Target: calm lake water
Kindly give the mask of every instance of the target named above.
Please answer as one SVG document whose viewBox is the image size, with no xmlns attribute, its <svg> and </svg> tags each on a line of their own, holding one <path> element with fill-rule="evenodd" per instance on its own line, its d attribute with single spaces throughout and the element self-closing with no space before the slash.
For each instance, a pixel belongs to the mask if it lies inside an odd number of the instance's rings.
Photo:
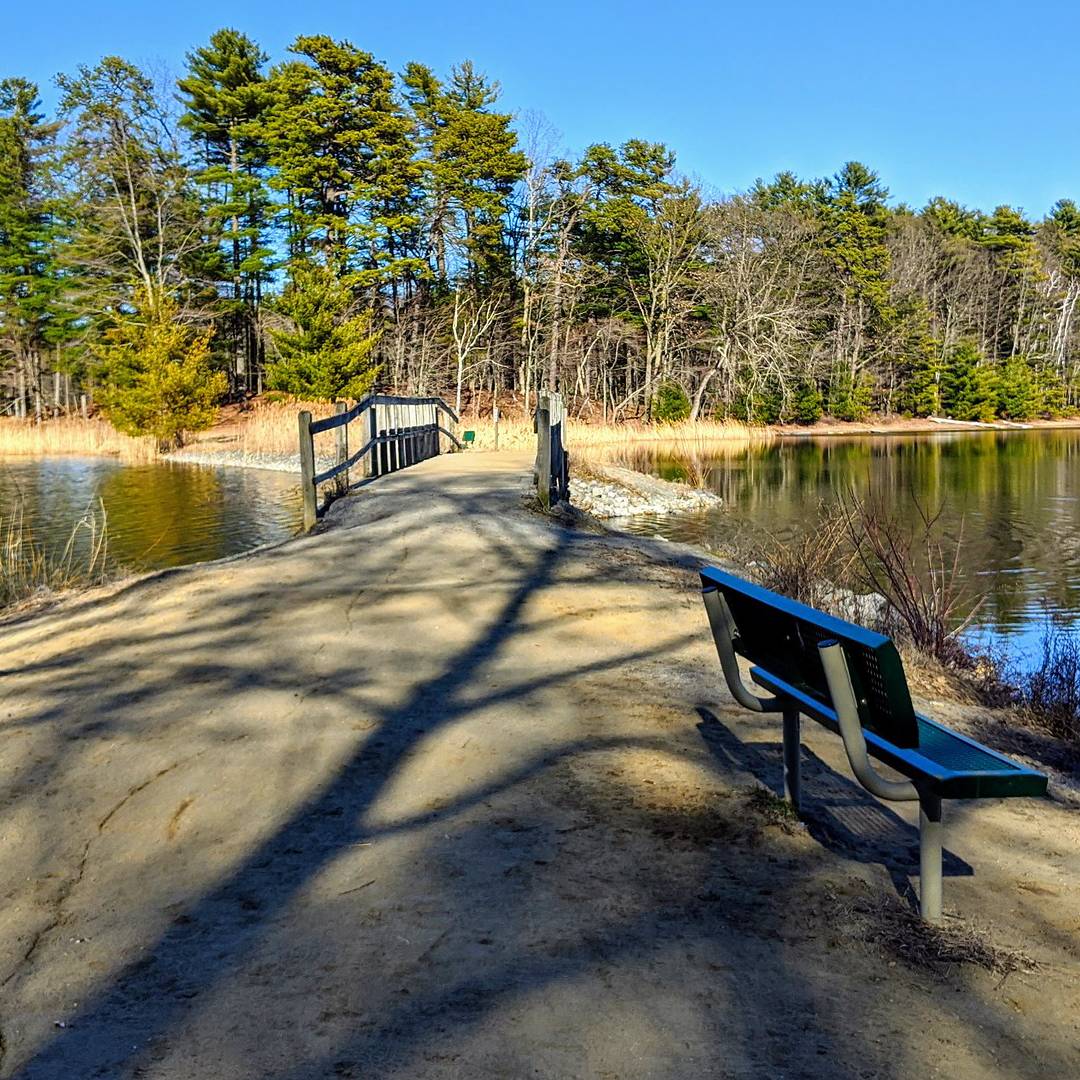
<svg viewBox="0 0 1080 1080">
<path fill-rule="evenodd" d="M 1048 617 L 1073 629 L 1080 626 L 1080 429 L 844 438 L 788 439 L 727 455 L 678 460 L 640 453 L 633 465 L 668 479 L 700 479 L 724 498 L 724 508 L 702 514 L 650 518 L 632 523 L 633 530 L 720 549 L 730 548 L 733 530 L 764 530 L 783 538 L 813 528 L 821 504 L 834 502 L 852 490 L 864 494 L 872 490 L 915 520 L 912 492 L 926 505 L 943 508 L 942 524 L 949 537 L 963 536 L 962 574 L 973 590 L 989 594 L 976 616 L 973 636 L 1001 640 L 1020 655 L 1033 653 Z"/>
<path fill-rule="evenodd" d="M 113 563 L 142 570 L 170 567 L 234 554 L 295 534 L 301 522 L 300 494 L 296 476 L 269 471 L 162 463 L 128 466 L 107 458 L 64 458 L 44 459 L 0 458 L 0 516 L 6 520 L 13 506 L 20 502 L 38 543 L 62 550 L 76 521 L 101 498 L 107 515 L 109 555 Z"/>
</svg>

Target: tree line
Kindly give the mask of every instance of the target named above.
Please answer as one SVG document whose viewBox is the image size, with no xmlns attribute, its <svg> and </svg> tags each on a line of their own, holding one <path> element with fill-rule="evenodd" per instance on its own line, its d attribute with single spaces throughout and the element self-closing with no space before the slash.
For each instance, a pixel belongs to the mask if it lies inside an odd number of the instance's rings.
<svg viewBox="0 0 1080 1080">
<path fill-rule="evenodd" d="M 1063 198 L 1039 221 L 1008 205 L 983 213 L 939 196 L 920 209 L 891 204 L 881 179 L 864 164 L 848 162 L 831 178 L 807 180 L 787 172 L 735 195 L 717 196 L 679 174 L 670 147 L 645 140 L 594 144 L 574 158 L 560 152 L 542 121 L 499 110 L 499 85 L 466 62 L 442 75 L 417 62 L 396 74 L 367 51 L 324 35 L 300 36 L 277 64 L 246 34 L 225 28 L 188 54 L 185 72 L 173 83 L 116 56 L 57 77 L 58 108 L 46 116 L 35 85 L 17 76 L 0 81 L 0 403 L 14 414 L 42 417 L 88 392 L 119 428 L 168 440 L 212 422 L 218 402 L 269 390 L 316 398 L 357 397 L 374 385 L 450 395 L 457 403 L 530 405 L 538 388 L 559 386 L 573 412 L 602 419 L 732 417 L 755 422 L 812 422 L 825 413 L 851 421 L 875 413 L 1023 419 L 1080 409 L 1080 344 L 1074 316 L 1080 292 L 1080 209 Z"/>
</svg>

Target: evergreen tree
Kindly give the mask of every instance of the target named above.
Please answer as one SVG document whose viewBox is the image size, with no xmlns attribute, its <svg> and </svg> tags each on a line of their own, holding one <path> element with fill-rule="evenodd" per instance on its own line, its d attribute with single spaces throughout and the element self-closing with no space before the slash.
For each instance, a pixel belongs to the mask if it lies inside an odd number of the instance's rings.
<svg viewBox="0 0 1080 1080">
<path fill-rule="evenodd" d="M 131 435 L 152 435 L 163 450 L 180 445 L 185 433 L 207 429 L 216 420 L 216 405 L 228 388 L 224 373 L 213 370 L 210 360 L 211 329 L 200 330 L 182 321 L 180 308 L 170 297 L 138 290 L 132 299 L 132 311 L 117 316 L 99 344 L 92 348 L 99 362 L 102 386 L 98 399 L 108 419 L 119 430 Z"/>
<path fill-rule="evenodd" d="M 820 420 L 823 414 L 823 398 L 816 384 L 808 380 L 804 380 L 799 383 L 792 397 L 791 413 L 794 420 L 801 424 L 812 424 Z"/>
<path fill-rule="evenodd" d="M 1031 420 L 1040 410 L 1040 394 L 1035 374 L 1026 358 L 1015 355 L 1006 359 L 1000 369 L 997 385 L 997 411 L 1000 416 L 1016 421 Z"/>
<path fill-rule="evenodd" d="M 449 82 L 444 86 L 425 65 L 409 64 L 403 78 L 424 156 L 425 202 L 429 249 L 439 281 L 446 283 L 452 270 L 449 248 L 455 243 L 461 249 L 464 276 L 474 287 L 506 281 L 511 266 L 506 236 L 507 222 L 513 188 L 524 176 L 529 161 L 518 148 L 510 114 L 492 111 L 500 90 L 467 61 L 452 70 Z"/>
<path fill-rule="evenodd" d="M 291 322 L 292 329 L 272 329 L 273 358 L 268 365 L 269 387 L 303 397 L 327 400 L 344 397 L 361 398 L 371 387 L 379 370 L 374 354 L 378 336 L 372 332 L 371 312 L 363 310 L 348 286 L 330 266 L 300 265 L 294 269 L 292 279 L 277 304 L 277 310 Z"/>
<path fill-rule="evenodd" d="M 180 123 L 192 135 L 202 163 L 195 179 L 206 193 L 210 239 L 219 246 L 221 298 L 219 324 L 225 323 L 228 341 L 238 384 L 251 389 L 260 364 L 259 304 L 272 264 L 272 250 L 267 244 L 269 201 L 265 184 L 266 154 L 261 124 L 267 101 L 266 82 L 262 71 L 268 57 L 252 40 L 234 29 L 215 31 L 207 45 L 188 53 L 188 75 L 177 84 L 186 109 Z"/>
<path fill-rule="evenodd" d="M 657 390 L 653 406 L 653 419 L 659 423 L 675 423 L 686 420 L 690 416 L 691 402 L 683 387 L 677 383 L 668 381 L 661 384 Z"/>
<path fill-rule="evenodd" d="M 953 419 L 968 421 L 989 421 L 994 418 L 997 401 L 996 375 L 993 367 L 984 360 L 975 343 L 965 339 L 952 347 L 946 357 L 941 384 L 941 400 L 943 411 Z"/>
<path fill-rule="evenodd" d="M 57 234 L 50 170 L 54 162 L 57 125 L 46 121 L 41 111 L 37 87 L 22 79 L 0 80 L 0 357 L 13 369 L 18 412 L 25 413 L 27 391 L 32 391 L 40 405 L 43 353 L 63 335 L 63 321 L 57 316 L 60 284 L 54 259 Z"/>
<path fill-rule="evenodd" d="M 998 294 L 986 340 L 987 347 L 992 356 L 1004 358 L 1023 350 L 1025 330 L 1033 313 L 1032 295 L 1040 275 L 1036 250 L 1034 226 L 1020 212 L 1009 206 L 999 206 L 986 221 L 980 244 L 990 253 L 993 270 L 998 280 Z"/>
<path fill-rule="evenodd" d="M 316 257 L 359 290 L 374 288 L 417 266 L 415 259 L 397 250 L 391 239 L 403 227 L 402 194 L 415 170 L 411 126 L 395 94 L 393 74 L 372 56 L 347 42 L 336 42 L 324 35 L 297 37 L 290 50 L 304 58 L 278 65 L 271 74 L 264 128 L 272 172 L 271 185 L 286 194 L 285 219 L 291 265 Z"/>
</svg>

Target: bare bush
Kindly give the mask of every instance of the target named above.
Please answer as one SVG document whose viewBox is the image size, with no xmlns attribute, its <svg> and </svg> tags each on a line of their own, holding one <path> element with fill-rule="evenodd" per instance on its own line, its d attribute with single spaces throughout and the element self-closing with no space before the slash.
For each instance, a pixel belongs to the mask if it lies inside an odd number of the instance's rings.
<svg viewBox="0 0 1080 1080">
<path fill-rule="evenodd" d="M 1043 636 L 1040 661 L 1037 667 L 1022 674 L 1019 679 L 1021 707 L 1026 719 L 1057 737 L 1080 743 L 1080 639 L 1076 632 L 1068 632 L 1049 624 Z"/>
<path fill-rule="evenodd" d="M 781 537 L 771 533 L 756 539 L 753 564 L 757 577 L 765 587 L 805 604 L 837 613 L 837 599 L 850 583 L 853 555 L 848 542 L 846 515 L 837 506 L 823 505 L 819 509 L 815 529 L 793 537 Z"/>
<path fill-rule="evenodd" d="M 843 502 L 846 530 L 855 558 L 859 576 L 866 586 L 882 596 L 915 647 L 951 667 L 970 668 L 974 660 L 960 637 L 979 609 L 985 596 L 974 596 L 961 580 L 960 572 L 963 550 L 963 530 L 954 542 L 945 540 L 941 524 L 942 506 L 931 512 L 912 492 L 911 499 L 917 511 L 917 522 L 906 522 L 877 496 L 862 498 L 853 495 Z"/>
</svg>

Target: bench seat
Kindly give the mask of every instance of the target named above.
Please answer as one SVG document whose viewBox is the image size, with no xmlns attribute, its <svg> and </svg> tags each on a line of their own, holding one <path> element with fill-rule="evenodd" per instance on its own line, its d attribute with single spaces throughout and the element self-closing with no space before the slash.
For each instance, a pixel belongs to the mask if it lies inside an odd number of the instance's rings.
<svg viewBox="0 0 1080 1080">
<path fill-rule="evenodd" d="M 916 749 L 900 748 L 870 730 L 863 731 L 868 753 L 911 780 L 922 790 L 943 799 L 963 799 L 993 797 L 1027 797 L 1044 795 L 1047 790 L 1047 777 L 1004 756 L 920 714 L 916 714 L 920 743 Z M 809 694 L 755 666 L 749 671 L 753 681 L 768 691 L 793 699 L 802 713 L 816 720 L 835 733 L 840 734 L 838 718 L 832 708 Z"/>
</svg>

